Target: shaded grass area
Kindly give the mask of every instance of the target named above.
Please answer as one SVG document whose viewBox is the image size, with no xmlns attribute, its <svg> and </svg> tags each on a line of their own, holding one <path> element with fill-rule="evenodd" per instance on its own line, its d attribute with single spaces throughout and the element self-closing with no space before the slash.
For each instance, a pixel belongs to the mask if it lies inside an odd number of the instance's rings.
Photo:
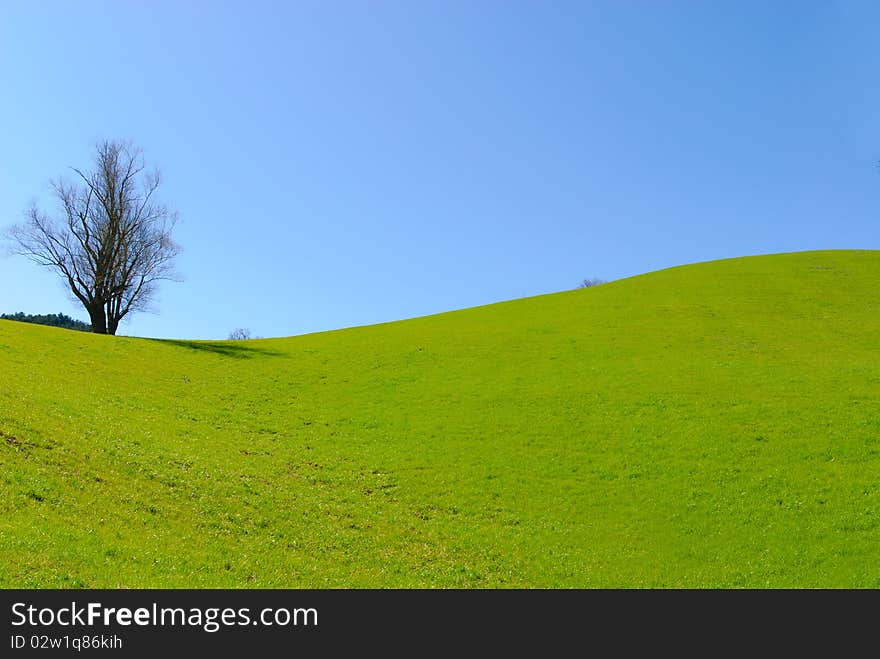
<svg viewBox="0 0 880 659">
<path fill-rule="evenodd" d="M 389 324 L 291 338 L 237 342 L 161 341 L 93 336 L 0 321 L 0 587 L 879 587 L 880 563 L 880 253 L 836 251 L 753 257 L 675 268 L 591 288 Z"/>
<path fill-rule="evenodd" d="M 196 351 L 202 351 L 226 357 L 241 359 L 252 358 L 258 356 L 273 356 L 278 357 L 287 355 L 283 352 L 255 346 L 243 341 L 196 341 L 165 339 L 144 339 L 151 341 L 155 341 L 165 344 Z"/>
</svg>

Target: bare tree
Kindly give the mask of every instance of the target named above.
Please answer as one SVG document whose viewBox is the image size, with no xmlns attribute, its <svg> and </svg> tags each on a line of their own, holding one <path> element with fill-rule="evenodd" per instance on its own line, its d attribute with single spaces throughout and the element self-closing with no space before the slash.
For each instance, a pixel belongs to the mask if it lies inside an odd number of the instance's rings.
<svg viewBox="0 0 880 659">
<path fill-rule="evenodd" d="M 604 280 L 596 278 L 586 278 L 580 283 L 577 288 L 588 288 L 600 285 L 606 282 Z"/>
<path fill-rule="evenodd" d="M 178 215 L 154 198 L 161 183 L 159 170 L 146 170 L 141 149 L 122 141 L 103 141 L 97 144 L 93 170 L 72 169 L 77 174 L 72 182 L 61 179 L 52 182 L 52 189 L 61 209 L 59 217 L 50 217 L 34 205 L 28 210 L 24 222 L 11 228 L 8 233 L 14 251 L 58 272 L 89 314 L 93 333 L 115 335 L 120 321 L 130 313 L 147 309 L 156 292 L 157 283 L 162 280 L 178 280 L 172 265 L 181 248 L 173 242 L 171 234 Z"/>
<path fill-rule="evenodd" d="M 251 339 L 251 334 L 249 329 L 245 328 L 237 328 L 230 332 L 227 339 L 232 340 L 247 340 Z"/>
</svg>

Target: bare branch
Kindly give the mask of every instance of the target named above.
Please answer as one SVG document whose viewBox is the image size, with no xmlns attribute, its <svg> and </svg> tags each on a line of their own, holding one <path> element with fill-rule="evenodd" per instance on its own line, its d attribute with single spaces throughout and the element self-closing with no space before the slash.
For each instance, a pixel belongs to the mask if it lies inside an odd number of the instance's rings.
<svg viewBox="0 0 880 659">
<path fill-rule="evenodd" d="M 154 199 L 162 181 L 159 170 L 146 170 L 141 150 L 129 142 L 103 141 L 96 145 L 94 168 L 87 171 L 73 167 L 78 179 L 73 182 L 59 180 L 52 182 L 52 190 L 62 213 L 55 220 L 34 206 L 28 211 L 24 222 L 9 229 L 7 235 L 13 252 L 25 256 L 40 265 L 56 270 L 91 315 L 93 331 L 115 333 L 120 321 L 133 311 L 146 309 L 153 298 L 160 280 L 177 280 L 172 263 L 181 250 L 171 237 L 178 215 Z"/>
</svg>

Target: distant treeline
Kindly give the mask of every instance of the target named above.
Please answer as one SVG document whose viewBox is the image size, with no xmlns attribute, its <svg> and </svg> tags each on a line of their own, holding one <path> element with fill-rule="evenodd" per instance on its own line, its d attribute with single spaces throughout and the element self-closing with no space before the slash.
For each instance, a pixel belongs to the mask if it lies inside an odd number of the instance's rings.
<svg viewBox="0 0 880 659">
<path fill-rule="evenodd" d="M 62 313 L 57 314 L 37 315 L 26 314 L 20 312 L 13 314 L 4 314 L 0 315 L 0 319 L 45 325 L 86 332 L 91 332 L 91 325 L 70 317 Z"/>
</svg>

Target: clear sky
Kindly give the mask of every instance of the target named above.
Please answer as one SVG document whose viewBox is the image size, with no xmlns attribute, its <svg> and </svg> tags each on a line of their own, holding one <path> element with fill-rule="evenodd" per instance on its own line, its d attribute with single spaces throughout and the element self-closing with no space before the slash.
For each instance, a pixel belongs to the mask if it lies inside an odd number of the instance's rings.
<svg viewBox="0 0 880 659">
<path fill-rule="evenodd" d="M 413 1 L 398 2 L 21 2 L 0 2 L 0 226 L 19 221 L 31 199 L 49 205 L 48 179 L 90 162 L 97 138 L 131 138 L 164 173 L 163 200 L 182 214 L 176 237 L 185 250 L 178 262 L 186 283 L 163 285 L 156 314 L 139 314 L 121 327 L 120 334 L 221 339 L 237 326 L 263 336 L 280 336 L 387 321 L 573 288 L 585 277 L 614 279 L 683 263 L 752 254 L 828 248 L 880 248 L 880 38 L 880 2 L 849 2 Z M 0 312 L 68 313 L 88 320 L 53 275 L 16 256 L 0 259 Z"/>
</svg>

